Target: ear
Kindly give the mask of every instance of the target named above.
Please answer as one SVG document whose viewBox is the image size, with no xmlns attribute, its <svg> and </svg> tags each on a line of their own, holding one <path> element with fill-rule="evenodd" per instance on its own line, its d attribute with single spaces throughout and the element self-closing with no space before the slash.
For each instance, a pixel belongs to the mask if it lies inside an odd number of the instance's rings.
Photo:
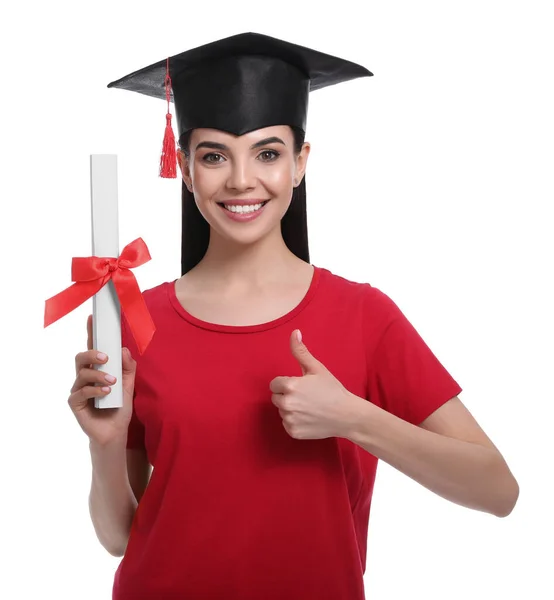
<svg viewBox="0 0 554 600">
<path fill-rule="evenodd" d="M 192 179 L 189 161 L 184 153 L 181 148 L 177 148 L 177 161 L 179 165 L 182 174 L 182 178 L 186 185 L 188 189 L 192 192 Z"/>
<path fill-rule="evenodd" d="M 297 187 L 299 185 L 303 178 L 306 170 L 308 158 L 311 149 L 311 145 L 307 142 L 305 142 L 302 147 L 301 151 L 297 157 L 296 156 L 296 161 L 294 177 L 294 187 Z"/>
</svg>

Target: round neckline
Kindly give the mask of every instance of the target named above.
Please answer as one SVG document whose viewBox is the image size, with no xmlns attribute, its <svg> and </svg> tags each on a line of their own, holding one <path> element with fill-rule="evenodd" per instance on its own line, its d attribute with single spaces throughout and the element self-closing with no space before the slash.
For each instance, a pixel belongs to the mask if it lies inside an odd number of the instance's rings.
<svg viewBox="0 0 554 600">
<path fill-rule="evenodd" d="M 273 320 L 264 323 L 249 325 L 242 325 L 238 326 L 213 323 L 197 318 L 186 310 L 179 301 L 175 289 L 177 279 L 170 282 L 166 282 L 166 291 L 169 301 L 177 313 L 183 318 L 192 324 L 196 326 L 204 329 L 226 333 L 253 333 L 268 330 L 280 326 L 293 318 L 305 308 L 312 300 L 317 290 L 321 277 L 322 269 L 312 264 L 313 268 L 312 280 L 306 293 L 299 303 L 289 312 Z"/>
</svg>

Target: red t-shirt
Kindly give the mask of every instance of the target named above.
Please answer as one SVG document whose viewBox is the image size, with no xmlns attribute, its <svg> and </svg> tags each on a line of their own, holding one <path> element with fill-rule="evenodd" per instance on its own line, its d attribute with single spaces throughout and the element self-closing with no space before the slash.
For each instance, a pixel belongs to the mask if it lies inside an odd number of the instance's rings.
<svg viewBox="0 0 554 600">
<path fill-rule="evenodd" d="M 277 376 L 301 376 L 300 366 L 290 352 L 289 338 L 295 327 L 301 329 L 306 346 L 349 391 L 416 425 L 462 390 L 392 300 L 384 293 L 367 283 L 353 282 L 315 266 L 311 287 L 299 305 L 289 313 L 271 322 L 250 326 L 229 326 L 207 323 L 189 314 L 177 300 L 173 280 L 144 291 L 143 295 L 156 326 L 156 333 L 142 357 L 123 318 L 123 345 L 129 347 L 137 363 L 133 417 L 129 428 L 127 448 L 145 447 L 154 471 L 133 520 L 128 546 L 115 575 L 112 600 L 363 600 L 369 513 L 378 459 L 344 437 L 308 440 L 293 439 L 284 428 L 278 409 L 271 401 L 270 381 Z"/>
</svg>

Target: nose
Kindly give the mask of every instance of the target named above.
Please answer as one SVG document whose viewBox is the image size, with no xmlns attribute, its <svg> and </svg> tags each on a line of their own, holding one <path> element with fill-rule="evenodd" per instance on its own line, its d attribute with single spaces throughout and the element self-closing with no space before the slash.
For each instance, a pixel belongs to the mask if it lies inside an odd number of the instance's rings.
<svg viewBox="0 0 554 600">
<path fill-rule="evenodd" d="M 256 185 L 256 175 L 254 166 L 250 164 L 248 160 L 243 160 L 239 159 L 234 161 L 227 182 L 227 187 L 241 192 L 253 189 Z"/>
</svg>

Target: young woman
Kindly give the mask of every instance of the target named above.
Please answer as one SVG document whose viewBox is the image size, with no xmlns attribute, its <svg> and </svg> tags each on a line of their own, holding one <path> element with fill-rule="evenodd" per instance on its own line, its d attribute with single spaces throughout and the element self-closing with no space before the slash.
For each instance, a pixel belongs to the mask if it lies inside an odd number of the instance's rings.
<svg viewBox="0 0 554 600">
<path fill-rule="evenodd" d="M 143 294 L 157 328 L 147 351 L 139 355 L 124 315 L 122 317 L 124 408 L 98 412 L 89 403 L 89 397 L 102 394 L 105 372 L 93 367 L 106 361 L 91 346 L 90 316 L 88 351 L 76 355 L 77 376 L 69 402 L 90 440 L 93 469 L 90 510 L 99 539 L 114 556 L 124 556 L 115 576 L 113 600 L 159 600 L 177 598 L 244 600 L 363 600 L 369 512 L 378 459 L 382 459 L 447 500 L 501 517 L 511 513 L 519 488 L 503 457 L 459 400 L 461 389 L 392 300 L 370 284 L 350 281 L 309 262 L 306 220 L 305 175 L 310 149 L 304 138 L 308 91 L 371 73 L 361 66 L 265 36 L 243 34 L 183 53 L 109 84 L 162 98 L 166 94 L 169 70 L 179 128 L 178 162 L 183 182 L 182 277 L 147 290 Z"/>
</svg>

